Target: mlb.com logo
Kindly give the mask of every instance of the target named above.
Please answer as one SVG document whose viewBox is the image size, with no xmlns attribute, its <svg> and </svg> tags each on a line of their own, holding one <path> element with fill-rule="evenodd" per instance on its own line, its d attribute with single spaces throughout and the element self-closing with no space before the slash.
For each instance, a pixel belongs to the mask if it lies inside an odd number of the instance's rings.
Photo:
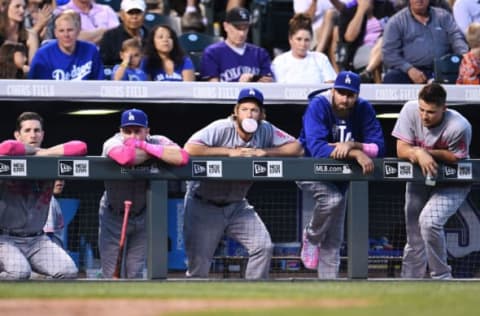
<svg viewBox="0 0 480 316">
<path fill-rule="evenodd" d="M 223 175 L 222 161 L 192 161 L 192 176 L 195 177 L 222 177 Z"/>
<path fill-rule="evenodd" d="M 283 162 L 281 161 L 253 161 L 252 169 L 253 173 L 253 177 L 283 177 Z"/>
</svg>

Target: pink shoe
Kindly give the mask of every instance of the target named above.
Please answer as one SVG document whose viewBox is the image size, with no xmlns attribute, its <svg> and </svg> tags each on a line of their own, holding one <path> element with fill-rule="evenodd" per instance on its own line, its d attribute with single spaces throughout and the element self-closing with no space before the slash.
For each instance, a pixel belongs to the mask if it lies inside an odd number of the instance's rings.
<svg viewBox="0 0 480 316">
<path fill-rule="evenodd" d="M 315 270 L 318 268 L 319 258 L 319 247 L 314 245 L 308 241 L 306 234 L 304 231 L 303 236 L 302 246 L 301 253 L 301 259 L 305 268 L 313 270 Z"/>
</svg>

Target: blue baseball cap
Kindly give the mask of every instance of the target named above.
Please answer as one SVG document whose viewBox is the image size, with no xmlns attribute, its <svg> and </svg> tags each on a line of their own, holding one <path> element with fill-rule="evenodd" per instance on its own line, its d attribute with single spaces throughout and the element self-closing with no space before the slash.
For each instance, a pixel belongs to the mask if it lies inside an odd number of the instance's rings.
<svg viewBox="0 0 480 316">
<path fill-rule="evenodd" d="M 263 103 L 264 99 L 263 94 L 258 90 L 254 88 L 245 88 L 240 91 L 237 101 L 237 103 L 241 103 L 243 101 L 248 99 L 256 101 L 259 106 L 263 108 Z"/>
<path fill-rule="evenodd" d="M 337 76 L 337 77 L 333 86 L 333 88 L 338 89 L 348 90 L 355 93 L 356 94 L 358 94 L 360 89 L 360 79 L 359 75 L 353 72 L 349 71 L 341 71 Z"/>
<path fill-rule="evenodd" d="M 148 118 L 146 114 L 146 113 L 141 110 L 133 108 L 128 110 L 124 111 L 121 116 L 121 127 L 134 126 L 139 126 L 147 128 L 148 126 Z"/>
</svg>

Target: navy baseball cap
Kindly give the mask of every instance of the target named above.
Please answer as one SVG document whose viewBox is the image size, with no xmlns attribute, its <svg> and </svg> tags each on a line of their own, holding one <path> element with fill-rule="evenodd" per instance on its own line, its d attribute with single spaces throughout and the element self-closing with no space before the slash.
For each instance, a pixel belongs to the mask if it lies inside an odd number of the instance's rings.
<svg viewBox="0 0 480 316">
<path fill-rule="evenodd" d="M 349 71 L 341 71 L 337 76 L 337 77 L 333 86 L 333 88 L 338 89 L 348 90 L 355 93 L 356 94 L 358 94 L 360 89 L 360 79 L 359 75 L 353 72 Z"/>
<path fill-rule="evenodd" d="M 231 9 L 226 13 L 225 21 L 232 24 L 250 24 L 251 20 L 249 11 L 245 8 L 241 7 L 235 7 Z"/>
<path fill-rule="evenodd" d="M 146 114 L 146 113 L 141 110 L 133 108 L 128 110 L 124 111 L 121 116 L 121 127 L 134 126 L 138 126 L 147 128 L 148 126 L 148 118 Z"/>
<path fill-rule="evenodd" d="M 256 101 L 259 106 L 262 107 L 263 105 L 264 98 L 262 93 L 258 90 L 254 88 L 245 88 L 240 91 L 237 101 L 237 103 L 241 103 L 243 101 L 248 99 Z"/>
</svg>

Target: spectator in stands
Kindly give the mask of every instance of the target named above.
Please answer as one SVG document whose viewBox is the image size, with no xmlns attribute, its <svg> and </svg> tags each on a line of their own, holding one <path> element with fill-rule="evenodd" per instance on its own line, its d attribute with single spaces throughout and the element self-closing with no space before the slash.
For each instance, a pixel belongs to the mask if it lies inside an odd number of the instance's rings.
<svg viewBox="0 0 480 316">
<path fill-rule="evenodd" d="M 331 2 L 327 0 L 293 0 L 293 8 L 295 13 L 303 13 L 309 16 L 312 19 L 313 33 L 314 34 L 312 44 L 316 51 L 320 52 L 324 52 L 328 49 L 331 42 L 336 19 L 338 15 L 338 11 L 333 7 Z M 341 2 L 340 0 L 336 2 Z"/>
<path fill-rule="evenodd" d="M 337 58 L 336 62 L 340 69 L 349 70 L 360 72 L 364 70 L 361 77 L 365 82 L 373 83 L 373 72 L 380 69 L 382 63 L 381 48 L 381 38 L 383 31 L 384 25 L 388 17 L 394 13 L 394 7 L 390 1 L 364 0 L 356 0 L 343 6 L 340 12 L 338 31 L 339 36 L 337 46 Z"/>
<path fill-rule="evenodd" d="M 54 38 L 53 37 L 53 12 L 54 8 L 52 5 L 50 0 L 27 0 L 26 14 L 25 19 L 25 27 L 28 29 L 33 29 L 39 36 L 40 42 Z"/>
<path fill-rule="evenodd" d="M 337 74 L 330 63 L 326 55 L 320 52 L 315 52 L 309 51 L 311 39 L 313 34 L 311 20 L 307 15 L 301 13 L 295 15 L 289 22 L 289 37 L 290 51 L 277 56 L 272 63 L 272 69 L 275 80 L 280 83 L 297 83 L 318 84 L 332 82 L 335 80 Z"/>
<path fill-rule="evenodd" d="M 415 182 L 407 182 L 405 194 L 405 216 L 407 240 L 404 250 L 401 275 L 405 278 L 424 278 L 428 267 L 431 277 L 435 279 L 452 279 L 451 268 L 447 263 L 447 252 L 445 238 L 444 226 L 450 217 L 455 214 L 467 197 L 471 187 L 470 183 L 461 182 L 436 184 L 434 179 L 440 171 L 437 163 L 456 164 L 463 159 L 469 158 L 469 150 L 472 134 L 471 126 L 467 119 L 456 111 L 446 108 L 446 91 L 439 83 L 431 83 L 424 86 L 419 92 L 418 101 L 407 102 L 403 107 L 391 135 L 397 138 L 397 152 L 398 158 L 407 160 L 419 166 L 426 179 L 425 183 Z"/>
<path fill-rule="evenodd" d="M 122 21 L 122 24 L 117 27 L 107 31 L 104 35 L 100 43 L 100 52 L 104 65 L 112 66 L 121 62 L 119 54 L 124 41 L 130 38 L 137 38 L 142 44 L 144 44 L 148 35 L 148 29 L 144 26 L 145 4 L 144 0 L 122 0 L 119 14 Z"/>
<path fill-rule="evenodd" d="M 61 13 L 55 20 L 55 27 L 54 31 L 56 39 L 41 47 L 37 52 L 32 62 L 28 76 L 30 79 L 71 80 L 104 80 L 104 71 L 102 62 L 98 50 L 95 45 L 77 39 L 80 31 L 80 18 L 78 14 L 72 10 L 68 10 Z"/>
<path fill-rule="evenodd" d="M 181 27 L 182 33 L 194 32 L 195 33 L 204 33 L 206 30 L 206 26 L 204 22 L 204 19 L 200 11 L 195 11 L 191 12 L 187 12 L 182 16 L 181 21 Z"/>
<path fill-rule="evenodd" d="M 7 42 L 0 46 L 0 79 L 23 79 L 29 70 L 29 66 L 27 64 L 26 50 L 23 44 Z"/>
<path fill-rule="evenodd" d="M 124 41 L 120 52 L 120 56 L 122 60 L 121 64 L 118 64 L 114 66 L 112 74 L 112 80 L 135 81 L 147 81 L 147 76 L 144 71 L 140 67 L 142 56 L 142 46 L 138 39 L 134 38 L 131 38 Z"/>
<path fill-rule="evenodd" d="M 220 240 L 224 234 L 236 240 L 246 248 L 249 254 L 245 275 L 246 279 L 268 279 L 273 246 L 269 233 L 261 219 L 246 199 L 246 194 L 253 183 L 242 181 L 188 181 L 185 199 L 184 232 L 188 269 L 186 273 L 188 277 L 208 277 L 212 258 Z M 258 89 L 246 88 L 240 91 L 237 102 L 232 116 L 214 122 L 192 135 L 183 148 L 192 156 L 210 156 L 248 157 L 299 156 L 302 152 L 302 148 L 295 138 L 282 131 L 265 120 L 265 112 L 262 93 Z"/>
<path fill-rule="evenodd" d="M 467 52 L 468 47 L 461 31 L 450 13 L 440 8 L 429 6 L 429 0 L 409 0 L 409 6 L 403 9 L 390 18 L 386 25 L 383 40 L 383 49 L 384 63 L 388 69 L 383 79 L 383 83 L 412 83 L 421 84 L 433 79 L 433 60 L 449 53 L 463 54 Z"/>
<path fill-rule="evenodd" d="M 99 4 L 95 3 L 93 0 L 70 0 L 67 4 L 57 7 L 54 14 L 57 15 L 66 10 L 72 10 L 78 13 L 81 18 L 81 30 L 78 39 L 91 42 L 97 45 L 100 43 L 105 32 L 111 29 L 116 28 L 119 24 L 119 20 L 117 14 L 109 5 Z"/>
<path fill-rule="evenodd" d="M 1 179 L 0 184 L 0 194 L 2 202 L 2 211 L 0 215 L 0 279 L 26 279 L 30 278 L 32 270 L 51 278 L 75 278 L 77 274 L 77 267 L 68 254 L 45 234 L 43 230 L 47 217 L 54 184 L 54 180 L 19 180 Z M 86 144 L 80 141 L 72 141 L 47 148 L 40 148 L 44 137 L 43 118 L 35 112 L 24 112 L 17 119 L 16 129 L 14 133 L 15 140 L 6 140 L 0 144 L 0 155 L 15 156 L 33 155 L 38 156 L 73 156 L 84 155 L 88 152 Z"/>
<path fill-rule="evenodd" d="M 43 231 L 49 236 L 51 240 L 59 246 L 64 248 L 63 236 L 64 224 L 64 219 L 61 207 L 56 197 L 61 194 L 64 188 L 65 182 L 64 180 L 55 180 L 53 190 L 53 194 L 50 203 L 48 216 Z"/>
<path fill-rule="evenodd" d="M 213 81 L 236 82 L 272 82 L 271 63 L 270 58 L 266 50 L 252 44 L 246 43 L 251 21 L 249 12 L 246 8 L 236 7 L 227 12 L 225 21 L 223 24 L 226 34 L 226 40 L 211 45 L 206 48 L 202 57 L 200 74 L 203 80 Z"/>
<path fill-rule="evenodd" d="M 146 197 L 148 180 L 136 180 L 134 181 L 105 181 L 105 191 L 100 201 L 99 214 L 100 223 L 99 232 L 99 247 L 103 277 L 111 278 L 115 269 L 124 214 L 124 200 L 132 200 L 127 230 L 125 252 L 125 278 L 141 278 L 146 258 L 146 248 L 147 230 L 145 225 L 146 217 Z M 128 109 L 121 114 L 120 131 L 103 143 L 102 156 L 110 158 L 122 166 L 128 167 L 141 164 L 150 159 L 176 166 L 186 165 L 189 158 L 185 151 L 165 136 L 157 135 L 150 135 L 150 132 L 147 115 L 139 109 Z"/>
<path fill-rule="evenodd" d="M 5 5 L 5 10 L 0 15 L 0 45 L 7 41 L 22 44 L 27 48 L 27 54 L 29 65 L 39 46 L 39 40 L 38 35 L 34 29 L 27 29 L 24 27 L 25 13 L 25 0 L 6 0 Z"/>
<path fill-rule="evenodd" d="M 476 22 L 480 22 L 480 5 L 478 1 L 470 0 L 456 0 L 453 6 L 453 12 L 454 18 L 461 31 L 466 34 L 468 28 L 471 23 Z"/>
<path fill-rule="evenodd" d="M 464 54 L 459 68 L 459 75 L 456 82 L 458 84 L 480 84 L 480 22 L 473 22 L 468 27 L 466 36 L 467 42 L 470 48 L 468 53 Z"/>
<path fill-rule="evenodd" d="M 372 158 L 383 156 L 385 151 L 383 132 L 372 105 L 366 100 L 359 98 L 360 84 L 360 77 L 355 73 L 348 71 L 343 71 L 338 74 L 332 89 L 310 97 L 308 107 L 303 117 L 303 126 L 299 139 L 305 149 L 305 157 L 328 158 L 342 160 L 355 160 L 360 166 L 364 174 L 371 174 L 374 170 L 374 164 Z M 333 279 L 338 277 L 340 262 L 340 248 L 342 244 L 344 233 L 344 226 L 348 188 L 348 182 L 316 181 L 299 181 L 298 186 L 313 199 L 314 203 L 313 215 L 303 232 L 303 243 L 301 253 L 301 260 L 306 268 L 318 271 L 318 277 L 322 279 Z"/>
<path fill-rule="evenodd" d="M 192 61 L 184 52 L 180 45 L 175 31 L 169 25 L 156 25 L 150 32 L 145 48 L 145 55 L 141 67 L 149 80 L 156 81 L 195 81 L 194 67 Z"/>
</svg>

